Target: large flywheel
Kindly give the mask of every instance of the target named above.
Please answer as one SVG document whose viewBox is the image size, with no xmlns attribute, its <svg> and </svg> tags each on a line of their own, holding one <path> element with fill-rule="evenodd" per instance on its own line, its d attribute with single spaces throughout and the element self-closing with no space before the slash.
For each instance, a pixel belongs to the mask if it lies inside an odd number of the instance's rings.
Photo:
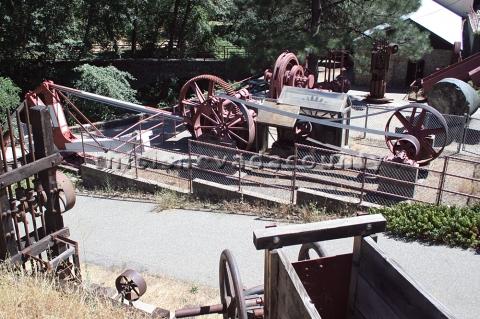
<svg viewBox="0 0 480 319">
<path fill-rule="evenodd" d="M 216 76 L 205 74 L 193 78 L 186 82 L 180 91 L 179 108 L 178 112 L 183 116 L 185 124 L 193 137 L 197 139 L 204 139 L 216 141 L 223 145 L 236 147 L 246 150 L 250 149 L 255 139 L 255 123 L 254 118 L 256 114 L 254 110 L 249 110 L 244 104 L 231 101 L 227 98 L 219 97 L 218 93 L 245 98 L 242 94 L 242 91 L 237 92 L 226 82 Z"/>
<path fill-rule="evenodd" d="M 397 109 L 388 120 L 385 128 L 386 136 L 386 143 L 391 152 L 394 154 L 400 149 L 406 150 L 411 149 L 409 157 L 421 166 L 427 164 L 439 156 L 447 144 L 448 128 L 446 120 L 437 110 L 430 106 L 423 104 L 413 103 Z M 389 135 L 388 133 L 399 133 L 407 135 L 402 138 Z"/>
<path fill-rule="evenodd" d="M 201 106 L 208 105 L 217 92 L 222 92 L 233 96 L 235 92 L 231 85 L 215 75 L 204 74 L 195 77 L 186 82 L 181 88 L 180 93 L 177 113 L 182 116 L 183 116 L 186 127 L 193 134 L 193 123 L 196 112 Z"/>
<path fill-rule="evenodd" d="M 225 145 L 237 147 L 241 149 L 248 150 L 253 144 L 255 136 L 255 125 L 254 118 L 255 112 L 246 108 L 244 104 L 233 102 L 227 99 L 217 97 L 213 97 L 209 102 L 199 107 L 194 115 L 193 124 L 193 129 L 194 137 L 198 139 L 202 137 L 214 139 Z"/>
</svg>

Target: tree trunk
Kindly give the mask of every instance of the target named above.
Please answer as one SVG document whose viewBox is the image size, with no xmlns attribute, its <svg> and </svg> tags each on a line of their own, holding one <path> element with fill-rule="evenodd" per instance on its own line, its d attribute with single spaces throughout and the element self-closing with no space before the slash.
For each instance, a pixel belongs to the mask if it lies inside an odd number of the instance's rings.
<svg viewBox="0 0 480 319">
<path fill-rule="evenodd" d="M 168 46 L 168 56 L 170 56 L 173 49 L 174 42 L 176 30 L 177 17 L 180 3 L 180 0 L 175 0 L 174 5 L 174 10 L 170 26 L 170 36 Z"/>
<path fill-rule="evenodd" d="M 91 1 L 89 5 L 87 16 L 87 20 L 83 39 L 83 47 L 79 54 L 78 58 L 79 60 L 91 49 L 92 45 L 92 44 L 90 40 L 90 34 L 95 14 L 95 5 L 96 1 Z"/>
<path fill-rule="evenodd" d="M 132 57 L 135 57 L 136 53 L 137 41 L 137 35 L 138 21 L 136 17 L 133 21 L 133 25 L 131 37 L 131 51 Z"/>
<path fill-rule="evenodd" d="M 185 46 L 185 31 L 188 19 L 192 10 L 192 6 L 193 2 L 192 0 L 188 0 L 183 19 L 179 32 L 178 39 L 177 47 L 178 47 L 181 54 L 183 57 Z"/>
</svg>

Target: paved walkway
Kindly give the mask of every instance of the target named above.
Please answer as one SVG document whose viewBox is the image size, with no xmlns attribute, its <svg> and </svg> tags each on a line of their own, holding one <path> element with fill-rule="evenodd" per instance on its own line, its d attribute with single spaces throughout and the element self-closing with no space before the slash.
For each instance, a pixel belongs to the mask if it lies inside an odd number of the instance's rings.
<svg viewBox="0 0 480 319">
<path fill-rule="evenodd" d="M 235 256 L 245 285 L 250 286 L 262 283 L 263 273 L 263 252 L 256 251 L 252 242 L 254 229 L 262 228 L 271 222 L 259 220 L 251 216 L 231 215 L 181 210 L 172 210 L 159 213 L 153 212 L 154 204 L 112 200 L 79 196 L 75 208 L 64 215 L 66 225 L 70 227 L 73 238 L 80 242 L 82 261 L 108 266 L 132 267 L 137 270 L 167 275 L 180 279 L 197 282 L 218 287 L 218 262 L 221 251 L 225 248 L 231 249 Z M 379 236 L 379 245 L 390 255 L 413 277 L 460 318 L 477 319 L 480 312 L 480 256 L 468 251 L 440 246 L 427 246 L 416 243 L 407 243 Z M 326 243 L 327 253 L 332 254 L 351 251 L 352 240 L 337 240 Z M 296 257 L 299 247 L 289 247 L 287 253 L 292 260 Z"/>
</svg>

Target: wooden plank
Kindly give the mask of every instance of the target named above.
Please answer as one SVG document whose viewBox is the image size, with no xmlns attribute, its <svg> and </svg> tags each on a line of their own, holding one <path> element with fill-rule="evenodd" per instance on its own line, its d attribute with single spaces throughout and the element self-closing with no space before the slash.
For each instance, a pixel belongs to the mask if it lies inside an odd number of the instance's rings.
<svg viewBox="0 0 480 319">
<path fill-rule="evenodd" d="M 355 315 L 355 306 L 357 295 L 357 284 L 359 272 L 359 268 L 361 251 L 361 243 L 363 238 L 360 236 L 355 236 L 353 245 L 352 264 L 350 278 L 349 293 L 347 310 L 347 318 L 353 318 Z"/>
<path fill-rule="evenodd" d="M 0 187 L 5 187 L 21 181 L 38 173 L 42 171 L 50 168 L 56 166 L 61 163 L 63 158 L 59 153 L 56 153 L 40 159 L 22 166 L 11 171 L 9 171 L 0 175 Z"/>
<path fill-rule="evenodd" d="M 278 292 L 277 286 L 278 278 L 278 262 L 279 264 L 278 254 L 276 250 L 271 251 L 269 250 L 265 250 L 264 280 L 264 298 L 265 302 L 264 311 L 264 315 L 266 319 L 272 318 L 276 318 L 277 314 Z"/>
<path fill-rule="evenodd" d="M 284 226 L 268 228 L 254 231 L 254 237 L 253 241 L 257 250 L 264 249 L 273 249 L 288 246 L 320 241 L 357 236 L 365 236 L 384 231 L 386 226 L 386 221 L 384 217 L 378 213 L 374 215 L 367 215 L 333 220 L 314 223 Z"/>
<path fill-rule="evenodd" d="M 367 237 L 362 240 L 360 262 L 360 267 L 359 274 L 377 294 L 382 297 L 386 304 L 390 306 L 392 310 L 399 319 L 428 319 L 455 318 L 446 307 L 432 296 L 417 282 L 413 279 L 394 261 L 385 254 L 372 239 Z M 370 318 L 370 314 L 362 313 L 365 317 Z M 360 290 L 357 293 L 357 299 L 360 293 Z"/>
<path fill-rule="evenodd" d="M 365 279 L 360 275 L 357 280 L 357 290 L 355 308 L 362 316 L 371 319 L 382 319 L 386 318 L 391 319 L 399 319 L 399 317 L 394 313 L 392 309 L 381 296 L 377 293 L 375 289 L 371 287 Z"/>
<path fill-rule="evenodd" d="M 274 273 L 267 274 L 270 279 L 268 290 L 265 297 L 265 309 L 268 309 L 265 314 L 265 319 L 296 319 L 300 318 L 309 319 L 321 319 L 319 314 L 303 286 L 295 270 L 284 254 L 281 250 L 275 250 L 268 253 L 270 269 L 275 270 Z"/>
</svg>

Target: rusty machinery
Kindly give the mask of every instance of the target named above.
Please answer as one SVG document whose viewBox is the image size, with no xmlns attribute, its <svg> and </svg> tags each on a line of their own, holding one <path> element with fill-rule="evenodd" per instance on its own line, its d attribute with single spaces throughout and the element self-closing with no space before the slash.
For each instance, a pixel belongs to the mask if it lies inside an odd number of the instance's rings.
<svg viewBox="0 0 480 319">
<path fill-rule="evenodd" d="M 72 133 L 68 126 L 63 110 L 76 115 L 75 119 L 80 126 L 90 122 L 71 101 L 70 96 L 75 96 L 135 112 L 148 114 L 150 119 L 160 116 L 184 124 L 194 139 L 200 139 L 246 150 L 263 151 L 267 148 L 269 127 L 276 127 L 278 131 L 279 144 L 291 148 L 296 142 L 338 149 L 348 144 L 348 132 L 352 130 L 385 136 L 391 154 L 388 158 L 395 157 L 397 153 L 408 154 L 408 160 L 425 165 L 438 156 L 447 143 L 448 128 L 442 115 L 427 105 L 411 104 L 403 107 L 377 112 L 368 116 L 391 112 L 393 113 L 384 131 L 350 125 L 350 116 L 351 102 L 347 94 L 312 89 L 312 76 L 306 75 L 294 54 L 286 52 L 279 56 L 270 80 L 270 87 L 277 99 L 252 96 L 246 88 L 235 90 L 231 85 L 220 78 L 212 75 L 200 75 L 189 80 L 181 88 L 178 105 L 170 112 L 114 99 L 59 85 L 49 81 L 44 82 L 34 91 L 27 94 L 25 102 L 28 106 L 37 105 L 47 105 L 52 119 L 55 145 L 62 150 L 78 151 L 79 137 Z M 93 141 L 102 145 L 98 135 L 104 137 L 100 131 L 91 125 L 98 134 L 92 137 Z M 396 49 L 384 43 L 383 51 Z M 409 149 L 403 153 L 398 150 Z M 360 118 L 366 115 L 361 115 L 354 118 Z M 106 144 L 105 151 L 109 149 Z"/>
<path fill-rule="evenodd" d="M 353 62 L 351 57 L 346 50 L 329 50 L 326 57 L 321 58 L 321 63 L 324 67 L 324 77 L 323 82 L 317 84 L 316 79 L 319 72 L 311 71 L 309 67 L 301 65 L 297 57 L 294 53 L 286 51 L 281 54 L 277 59 L 272 69 L 268 69 L 264 71 L 264 78 L 269 84 L 269 92 L 268 97 L 275 99 L 279 97 L 284 86 L 289 86 L 313 89 L 322 89 L 337 92 L 342 92 L 347 93 L 351 85 L 346 75 L 346 71 L 353 69 Z M 339 69 L 339 74 L 335 75 L 336 69 Z"/>
<path fill-rule="evenodd" d="M 391 55 L 398 52 L 398 45 L 389 43 L 385 40 L 377 40 L 373 43 L 373 47 L 371 53 L 371 72 L 370 93 L 368 97 L 368 101 L 384 103 L 390 101 L 387 99 L 385 99 L 386 87 L 386 78 L 390 63 L 390 59 Z"/>
<path fill-rule="evenodd" d="M 189 306 L 173 311 L 172 316 L 170 315 L 170 311 L 160 308 L 156 308 L 152 313 L 155 317 L 166 318 L 183 318 L 213 314 L 222 314 L 225 319 L 246 319 L 250 318 L 257 319 L 263 318 L 263 286 L 261 285 L 249 288 L 243 286 L 239 270 L 234 257 L 230 250 L 226 249 L 221 254 L 219 264 L 219 277 L 220 303 L 212 305 L 193 306 Z M 116 294 L 112 295 L 112 299 L 126 303 L 132 306 L 137 307 L 136 303 L 147 290 L 147 285 L 143 277 L 136 271 L 131 269 L 127 269 L 120 274 L 115 280 Z"/>
<path fill-rule="evenodd" d="M 54 148 L 52 129 L 49 114 L 47 108 L 40 106 L 29 108 L 23 103 L 11 116 L 7 117 L 6 127 L 0 127 L 0 139 L 2 170 L 0 177 L 0 205 L 1 217 L 0 240 L 0 259 L 33 272 L 53 272 L 63 279 L 71 279 L 77 281 L 81 279 L 78 255 L 78 244 L 69 238 L 69 229 L 64 227 L 62 214 L 73 207 L 75 203 L 75 193 L 74 188 L 69 179 L 61 172 L 57 170 L 57 165 L 62 162 L 62 157 Z"/>
</svg>

